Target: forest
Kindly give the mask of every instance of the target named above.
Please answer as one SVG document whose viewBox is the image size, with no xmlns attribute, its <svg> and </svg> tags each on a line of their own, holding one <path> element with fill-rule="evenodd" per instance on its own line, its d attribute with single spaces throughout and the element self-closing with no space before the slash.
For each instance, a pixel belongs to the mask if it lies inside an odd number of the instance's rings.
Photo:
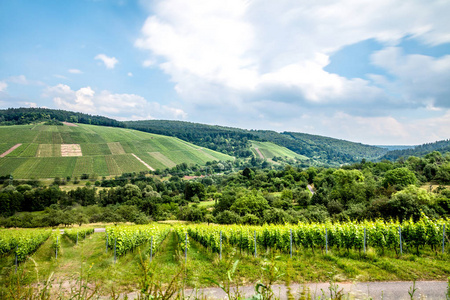
<svg viewBox="0 0 450 300">
<path fill-rule="evenodd" d="M 60 187 L 74 178 L 56 179 L 51 186 L 45 186 L 37 180 L 19 181 L 2 178 L 3 186 L 0 192 L 1 227 L 30 227 L 81 224 L 91 222 L 132 222 L 144 224 L 154 220 L 178 219 L 187 221 L 226 224 L 273 224 L 357 220 L 375 220 L 380 218 L 388 220 L 418 220 L 423 214 L 432 219 L 450 216 L 450 153 L 433 152 L 421 157 L 414 156 L 396 161 L 369 162 L 365 160 L 338 168 L 283 166 L 275 166 L 259 160 L 209 163 L 207 168 L 185 164 L 161 171 L 126 174 L 116 178 L 90 181 L 67 192 Z M 239 166 L 241 170 L 232 171 Z M 188 174 L 197 176 L 183 177 Z M 309 184 L 313 193 L 308 189 Z"/>
</svg>

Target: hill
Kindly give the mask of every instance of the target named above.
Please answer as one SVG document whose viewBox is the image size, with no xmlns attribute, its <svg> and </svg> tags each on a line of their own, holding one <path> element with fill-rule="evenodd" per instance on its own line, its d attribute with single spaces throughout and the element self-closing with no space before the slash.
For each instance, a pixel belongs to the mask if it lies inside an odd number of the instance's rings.
<svg viewBox="0 0 450 300">
<path fill-rule="evenodd" d="M 258 158 L 265 159 L 271 162 L 275 161 L 279 158 L 284 158 L 290 160 L 307 160 L 308 157 L 298 154 L 286 148 L 270 142 L 251 141 L 252 144 L 251 149 L 254 154 L 254 156 Z"/>
<path fill-rule="evenodd" d="M 251 151 L 252 145 L 252 141 L 267 142 L 271 142 L 285 148 L 289 149 L 297 154 L 312 158 L 325 164 L 336 165 L 347 163 L 359 162 L 363 159 L 371 160 L 379 157 L 385 154 L 389 150 L 378 147 L 366 145 L 322 136 L 291 132 L 285 132 L 279 133 L 274 131 L 256 130 L 251 130 L 178 121 L 152 120 L 144 121 L 128 121 L 124 122 L 128 128 L 132 128 L 148 132 L 166 135 L 171 135 L 200 146 L 205 147 L 231 155 L 239 157 L 249 157 L 255 154 Z"/>
<path fill-rule="evenodd" d="M 80 124 L 66 123 L 61 126 L 40 124 L 28 125 L 0 126 L 0 176 L 12 175 L 16 178 L 30 178 L 79 177 L 85 174 L 100 176 L 107 176 L 158 169 L 170 168 L 182 163 L 202 165 L 209 161 L 218 160 L 233 160 L 231 156 L 196 146 L 176 138 L 147 133 L 130 129 Z"/>
<path fill-rule="evenodd" d="M 449 139 L 443 140 L 432 143 L 428 143 L 420 145 L 407 149 L 389 151 L 379 159 L 381 160 L 389 160 L 394 161 L 401 157 L 418 156 L 423 156 L 429 153 L 434 151 L 438 151 L 443 153 L 450 152 L 450 141 Z"/>
</svg>

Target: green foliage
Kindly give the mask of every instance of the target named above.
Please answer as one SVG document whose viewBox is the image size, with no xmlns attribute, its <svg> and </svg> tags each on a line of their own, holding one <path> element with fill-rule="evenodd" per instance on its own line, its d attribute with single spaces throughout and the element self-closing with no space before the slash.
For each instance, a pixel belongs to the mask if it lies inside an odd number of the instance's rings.
<svg viewBox="0 0 450 300">
<path fill-rule="evenodd" d="M 399 168 L 387 171 L 384 176 L 383 185 L 386 187 L 390 185 L 393 186 L 398 185 L 396 186 L 404 187 L 415 184 L 417 181 L 415 174 L 407 168 L 403 167 L 404 168 Z"/>
</svg>

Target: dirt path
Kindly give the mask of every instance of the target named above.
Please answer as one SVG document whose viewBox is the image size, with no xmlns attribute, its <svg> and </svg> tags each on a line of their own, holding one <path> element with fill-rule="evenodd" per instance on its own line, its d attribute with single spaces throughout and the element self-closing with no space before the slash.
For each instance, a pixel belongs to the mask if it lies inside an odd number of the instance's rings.
<svg viewBox="0 0 450 300">
<path fill-rule="evenodd" d="M 16 149 L 23 144 L 16 144 L 16 145 L 12 147 L 8 150 L 2 154 L 0 156 L 1 157 L 3 158 L 4 157 Z"/>
<path fill-rule="evenodd" d="M 155 171 L 155 169 L 153 168 L 137 156 L 133 153 L 131 154 L 137 159 L 144 165 L 149 169 L 152 171 Z"/>
<path fill-rule="evenodd" d="M 341 290 L 346 295 L 351 295 L 350 299 L 392 299 L 396 300 L 411 299 L 409 292 L 413 293 L 413 282 L 407 281 L 403 282 L 375 282 L 353 283 L 336 283 L 335 287 L 337 293 Z M 415 283 L 414 299 L 446 299 L 447 283 L 444 281 L 419 281 Z M 310 283 L 305 285 L 299 284 L 293 284 L 290 286 L 292 294 L 296 300 L 304 289 L 309 290 L 312 299 L 328 299 L 331 297 L 330 292 L 330 283 Z M 216 288 L 207 288 L 198 290 L 187 290 L 185 295 L 202 295 L 201 298 L 214 299 L 223 299 L 227 297 L 223 290 Z M 288 299 L 287 294 L 287 287 L 284 285 L 275 285 L 271 287 L 277 299 Z M 241 287 L 240 291 L 243 295 L 243 298 L 248 298 L 255 294 L 255 286 Z"/>
<path fill-rule="evenodd" d="M 395 300 L 412 299 L 446 299 L 447 286 L 447 282 L 443 281 L 417 281 L 413 288 L 413 282 L 407 281 L 402 282 L 374 282 L 352 283 L 337 283 L 330 287 L 330 283 L 320 283 L 294 284 L 290 285 L 291 293 L 295 300 L 299 298 L 304 290 L 306 296 L 310 295 L 311 299 L 341 299 L 336 295 L 343 295 L 343 299 L 375 299 Z M 221 288 L 205 288 L 201 289 L 188 289 L 183 292 L 186 299 L 228 299 L 226 294 Z M 286 285 L 273 285 L 272 290 L 274 294 L 274 299 L 288 300 L 287 289 Z M 242 299 L 248 299 L 255 295 L 255 285 L 239 287 L 239 292 Z M 126 295 L 128 299 L 139 299 L 137 291 Z M 236 295 L 235 291 L 232 287 L 231 295 Z"/>
<path fill-rule="evenodd" d="M 254 148 L 259 155 L 261 159 L 265 159 L 263 155 L 259 149 L 260 148 Z"/>
<path fill-rule="evenodd" d="M 314 190 L 311 185 L 308 184 L 307 186 L 311 193 L 314 195 L 315 191 L 314 193 Z"/>
</svg>

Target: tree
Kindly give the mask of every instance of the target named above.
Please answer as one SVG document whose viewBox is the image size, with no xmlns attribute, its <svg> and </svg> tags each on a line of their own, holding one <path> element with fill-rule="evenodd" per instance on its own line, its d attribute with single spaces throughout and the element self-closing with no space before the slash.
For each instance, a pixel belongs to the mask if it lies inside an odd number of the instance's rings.
<svg viewBox="0 0 450 300">
<path fill-rule="evenodd" d="M 238 198 L 231 207 L 230 210 L 235 212 L 241 216 L 248 214 L 252 214 L 257 216 L 261 218 L 262 216 L 262 212 L 269 207 L 267 200 L 263 197 L 262 193 L 255 190 L 245 193 Z"/>
<path fill-rule="evenodd" d="M 417 180 L 415 175 L 413 172 L 408 169 L 404 167 L 400 168 L 399 168 L 387 171 L 384 176 L 383 183 L 383 185 L 386 189 L 389 185 L 393 186 L 395 185 L 403 188 L 409 185 L 411 185 L 415 184 Z"/>
</svg>

